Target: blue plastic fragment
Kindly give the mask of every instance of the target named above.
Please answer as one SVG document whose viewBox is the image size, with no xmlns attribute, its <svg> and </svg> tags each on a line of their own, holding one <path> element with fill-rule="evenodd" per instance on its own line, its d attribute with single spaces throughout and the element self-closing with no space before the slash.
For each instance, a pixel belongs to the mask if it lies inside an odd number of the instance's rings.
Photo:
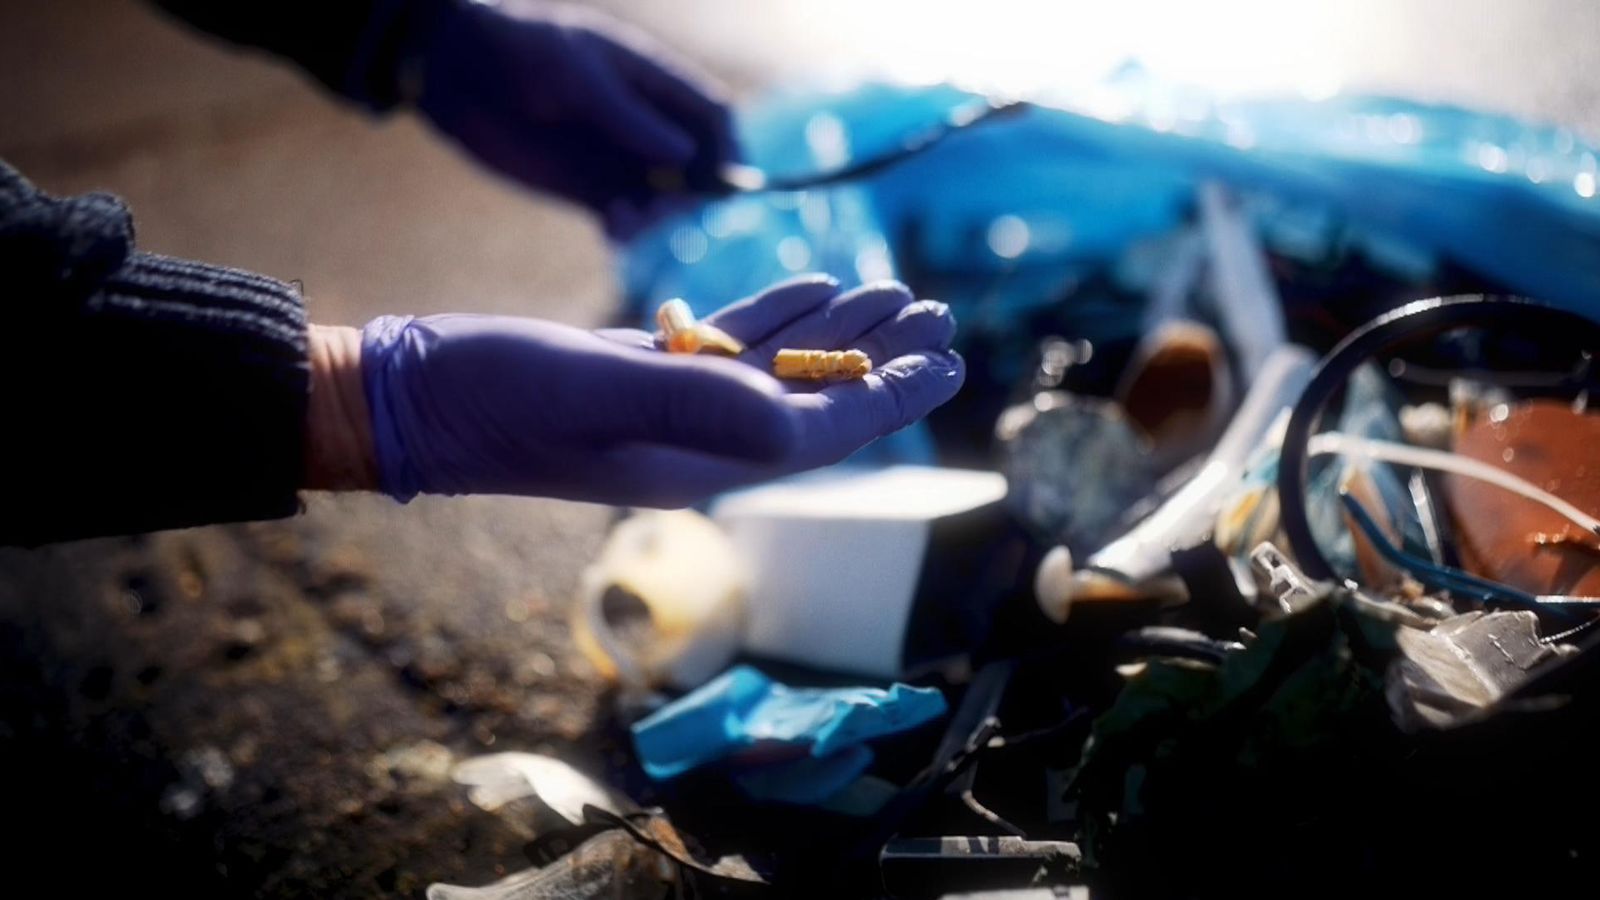
<svg viewBox="0 0 1600 900">
<path fill-rule="evenodd" d="M 713 761 L 739 757 L 749 751 L 793 748 L 787 759 L 804 756 L 823 759 L 876 738 L 914 728 L 941 716 L 948 708 L 940 691 L 895 683 L 890 689 L 866 688 L 818 689 L 785 687 L 749 666 L 738 666 L 634 725 L 632 731 L 636 751 L 647 774 L 656 779 L 668 779 Z M 834 773 L 848 767 L 823 767 L 815 771 Z M 862 760 L 860 753 L 833 763 Z"/>
</svg>

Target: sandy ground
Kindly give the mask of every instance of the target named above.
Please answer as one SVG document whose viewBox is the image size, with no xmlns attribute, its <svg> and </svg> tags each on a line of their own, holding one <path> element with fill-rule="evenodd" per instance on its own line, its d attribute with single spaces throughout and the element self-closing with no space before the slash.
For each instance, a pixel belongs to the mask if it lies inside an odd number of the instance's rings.
<svg viewBox="0 0 1600 900">
<path fill-rule="evenodd" d="M 83 886 L 140 883 L 242 896 L 414 895 L 433 878 L 478 882 L 519 863 L 523 834 L 471 811 L 442 776 L 451 756 L 493 749 L 544 749 L 602 768 L 613 749 L 594 676 L 567 645 L 564 607 L 612 512 L 600 507 L 535 500 L 420 500 L 404 508 L 378 497 L 314 497 L 295 520 L 83 542 L 31 551 L 0 550 L 0 764 L 31 838 L 13 849 L 103 860 L 71 875 Z M 304 283 L 316 320 L 356 324 L 378 313 L 462 310 L 528 314 L 588 325 L 604 320 L 616 289 L 597 229 L 574 210 L 520 193 L 475 169 L 406 117 L 375 123 L 329 99 L 287 68 L 201 40 L 132 2 L 3 0 L 0 4 L 0 154 L 54 193 L 112 189 L 131 202 L 145 249 L 236 265 Z M 1484 3 L 1356 4 L 1333 14 L 1316 47 L 1346 83 L 1484 105 L 1591 129 L 1600 124 L 1600 12 L 1584 2 Z M 914 39 L 843 3 L 703 1 L 671 3 L 606 3 L 686 49 L 742 93 L 808 73 L 959 56 L 965 15 L 1003 44 L 1007 28 L 1026 33 L 1026 18 L 983 23 L 965 7 L 928 14 L 951 27 Z M 1308 38 L 1301 28 L 1260 53 L 1259 82 L 1274 86 L 1273 61 Z M 1061 45 L 1108 51 L 1077 33 Z"/>
</svg>

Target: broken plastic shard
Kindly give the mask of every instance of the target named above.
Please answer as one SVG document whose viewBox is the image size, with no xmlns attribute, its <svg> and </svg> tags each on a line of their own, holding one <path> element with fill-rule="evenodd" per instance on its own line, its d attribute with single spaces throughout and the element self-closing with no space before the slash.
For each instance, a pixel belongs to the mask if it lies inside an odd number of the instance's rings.
<svg viewBox="0 0 1600 900">
<path fill-rule="evenodd" d="M 1402 629 L 1395 635 L 1403 655 L 1388 672 L 1386 696 L 1397 722 L 1406 728 L 1447 727 L 1485 709 L 1521 684 L 1535 667 L 1577 651 L 1569 645 L 1541 643 L 1537 615 L 1531 611 L 1471 612 L 1442 622 L 1429 631 Z"/>
<path fill-rule="evenodd" d="M 1252 569 L 1284 614 L 1293 614 L 1320 600 L 1326 593 L 1327 587 L 1312 581 L 1292 563 L 1284 553 L 1271 543 L 1261 543 L 1251 553 Z"/>
<path fill-rule="evenodd" d="M 1215 181 L 1201 184 L 1198 193 L 1202 230 L 1207 245 L 1212 291 L 1229 346 L 1233 349 L 1245 381 L 1252 384 L 1265 368 L 1272 354 L 1287 343 L 1282 306 L 1269 271 L 1269 265 L 1246 210 L 1242 209 L 1239 200 Z"/>
<path fill-rule="evenodd" d="M 504 752 L 475 757 L 459 763 L 451 773 L 457 783 L 468 786 L 471 801 L 486 811 L 492 811 L 514 800 L 533 796 L 574 825 L 583 824 L 585 805 L 619 815 L 632 805 L 587 775 L 561 760 L 544 755 L 519 752 Z"/>
<path fill-rule="evenodd" d="M 426 900 L 592 900 L 627 900 L 631 898 L 656 900 L 681 878 L 679 865 L 660 852 L 639 842 L 625 830 L 609 830 L 588 839 L 570 853 L 547 866 L 519 871 L 488 885 L 473 887 L 435 883 L 427 889 Z"/>
</svg>

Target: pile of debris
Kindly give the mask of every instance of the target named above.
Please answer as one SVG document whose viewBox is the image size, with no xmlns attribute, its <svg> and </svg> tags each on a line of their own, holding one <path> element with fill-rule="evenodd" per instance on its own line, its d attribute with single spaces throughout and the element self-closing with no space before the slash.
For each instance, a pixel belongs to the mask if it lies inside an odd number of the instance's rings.
<svg viewBox="0 0 1600 900">
<path fill-rule="evenodd" d="M 1292 119 L 1288 107 L 1248 107 L 1172 130 L 1037 113 L 994 119 L 875 183 L 725 200 L 639 239 L 625 263 L 632 286 L 717 301 L 735 269 L 754 279 L 796 239 L 841 273 L 892 252 L 898 271 L 922 294 L 948 299 L 962 321 L 969 389 L 918 433 L 897 436 L 834 469 L 721 497 L 703 511 L 643 512 L 620 523 L 582 583 L 572 622 L 581 649 L 613 683 L 633 755 L 598 781 L 551 757 L 508 752 L 461 762 L 453 775 L 479 806 L 527 824 L 529 867 L 484 887 L 433 886 L 430 898 L 729 895 L 1007 898 L 1306 894 L 1422 884 L 1430 894 L 1540 891 L 1585 883 L 1600 831 L 1584 813 L 1600 794 L 1583 772 L 1600 748 L 1592 673 L 1600 659 L 1600 418 L 1587 411 L 1600 323 L 1570 311 L 1583 286 L 1536 266 L 1526 240 L 1489 246 L 1460 219 L 1407 219 L 1431 185 L 1474 211 L 1494 198 L 1448 151 L 1466 138 L 1454 111 L 1375 106 L 1417 120 L 1422 146 L 1338 144 L 1342 118 L 1373 104 L 1355 100 Z M 994 188 L 1023 212 L 997 210 L 989 195 L 928 198 L 925 184 L 986 159 L 1029 159 L 1050 156 Z M 1586 214 L 1542 187 L 1494 184 L 1523 194 L 1553 235 Z M 1563 294 L 1561 308 L 1505 295 L 1478 271 Z M 1529 129 L 1526 157 L 1571 163 L 1569 149 Z M 1413 185 L 1424 173 L 1440 177 L 1391 202 L 1353 187 Z M 684 228 L 711 250 L 674 262 L 669 249 Z M 966 215 L 987 223 L 989 256 L 972 256 Z"/>
<path fill-rule="evenodd" d="M 1037 392 L 1001 417 L 998 433 L 1006 474 L 925 467 L 844 469 L 730 495 L 701 512 L 646 512 L 623 521 L 586 577 L 573 620 L 581 645 L 618 685 L 617 706 L 631 720 L 635 767 L 607 775 L 628 792 L 611 790 L 553 758 L 508 752 L 462 762 L 454 773 L 480 807 L 526 815 L 529 800 L 559 815 L 528 849 L 537 866 L 482 888 L 433 887 L 430 897 L 663 896 L 669 891 L 915 897 L 1258 893 L 1306 883 L 1354 887 L 1402 875 L 1465 888 L 1561 883 L 1581 873 L 1595 844 L 1590 826 L 1568 827 L 1564 813 L 1592 791 L 1574 773 L 1596 748 L 1586 675 L 1600 657 L 1600 520 L 1600 467 L 1588 462 L 1600 421 L 1585 409 L 1600 324 L 1523 300 L 1475 297 L 1414 303 L 1354 332 L 1319 363 L 1291 344 L 1271 352 L 1204 456 L 1152 467 L 1155 443 L 1117 399 L 1079 398 L 1061 390 L 1059 345 L 1044 347 Z M 1093 448 L 1131 435 L 1145 456 L 1097 456 L 1103 478 L 1083 478 Z M 1141 498 L 1111 501 L 1145 467 L 1158 470 Z M 1077 517 L 1102 520 L 1120 503 L 1097 548 Z M 1542 784 L 1553 773 L 1568 775 L 1560 792 Z"/>
</svg>

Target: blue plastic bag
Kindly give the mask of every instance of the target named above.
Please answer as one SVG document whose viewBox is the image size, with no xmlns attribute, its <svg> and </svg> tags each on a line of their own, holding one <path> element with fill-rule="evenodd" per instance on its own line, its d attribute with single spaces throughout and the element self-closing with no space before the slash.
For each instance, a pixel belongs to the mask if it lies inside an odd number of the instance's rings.
<svg viewBox="0 0 1600 900">
<path fill-rule="evenodd" d="M 956 276 L 956 295 L 942 296 L 966 322 L 997 323 L 1052 299 L 1051 286 L 1078 263 L 1107 260 L 1178 225 L 1188 213 L 1197 185 L 1209 179 L 1271 196 L 1260 225 L 1268 239 L 1311 244 L 1330 221 L 1343 223 L 1380 258 L 1413 270 L 1440 256 L 1524 294 L 1581 310 L 1600 310 L 1600 208 L 1597 153 L 1569 130 L 1453 107 L 1374 96 L 1228 101 L 1155 82 L 1130 69 L 1094 92 L 963 132 L 872 178 L 819 191 L 741 196 L 710 203 L 639 235 L 620 258 L 625 288 L 636 313 L 679 295 L 704 313 L 797 271 L 827 270 L 848 284 L 898 274 L 911 257 Z M 870 84 L 842 94 L 800 92 L 775 96 L 747 111 L 739 126 L 751 164 L 778 174 L 806 173 L 881 153 L 977 97 L 951 87 L 900 87 Z"/>
</svg>

